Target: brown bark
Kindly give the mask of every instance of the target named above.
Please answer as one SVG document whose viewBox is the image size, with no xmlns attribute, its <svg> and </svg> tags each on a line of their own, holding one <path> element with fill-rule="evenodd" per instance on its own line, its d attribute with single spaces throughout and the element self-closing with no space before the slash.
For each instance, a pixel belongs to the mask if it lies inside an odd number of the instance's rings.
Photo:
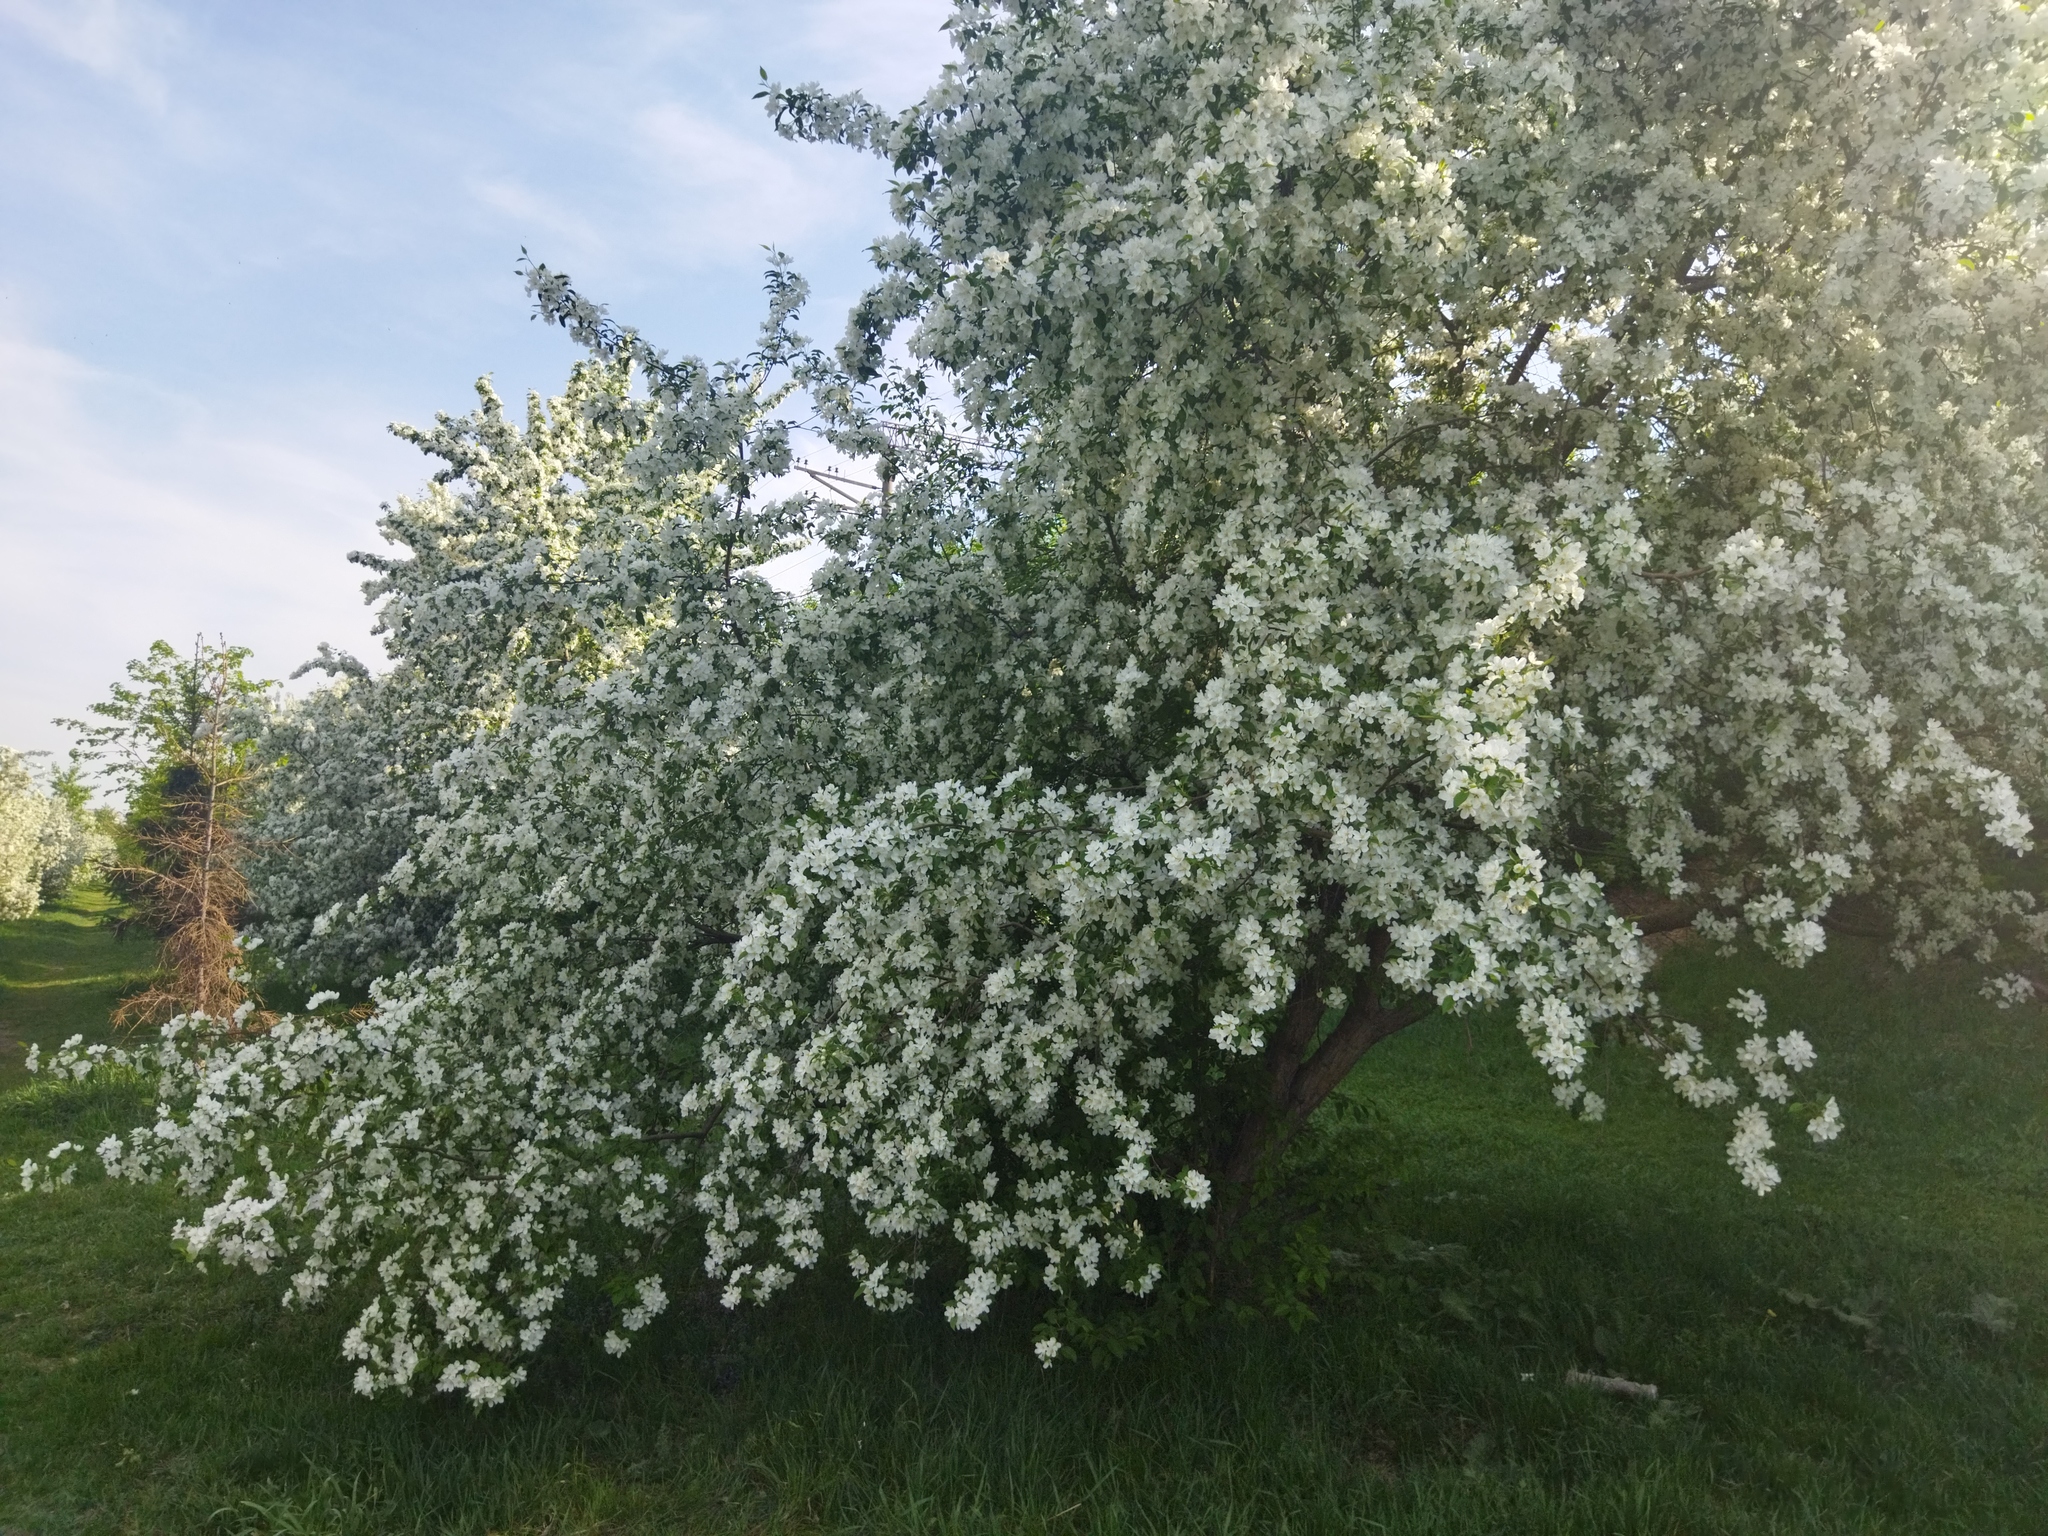
<svg viewBox="0 0 2048 1536">
<path fill-rule="evenodd" d="M 1355 978 L 1342 1014 L 1331 1032 L 1316 1044 L 1331 979 L 1328 960 L 1318 960 L 1299 978 L 1286 1006 L 1281 1026 L 1268 1041 L 1264 1059 L 1267 1069 L 1267 1095 L 1244 1119 L 1217 1178 L 1215 1232 L 1220 1240 L 1236 1226 L 1249 1207 L 1259 1175 L 1291 1141 L 1372 1046 L 1425 1017 L 1436 1005 L 1428 998 L 1386 1002 L 1381 966 L 1391 943 L 1382 931 L 1371 937 L 1372 963 Z"/>
<path fill-rule="evenodd" d="M 1672 898 L 1660 892 L 1633 887 L 1613 886 L 1606 891 L 1609 903 L 1617 914 L 1633 922 L 1646 937 L 1675 932 L 1689 927 L 1700 908 L 1700 903 L 1693 900 Z"/>
</svg>

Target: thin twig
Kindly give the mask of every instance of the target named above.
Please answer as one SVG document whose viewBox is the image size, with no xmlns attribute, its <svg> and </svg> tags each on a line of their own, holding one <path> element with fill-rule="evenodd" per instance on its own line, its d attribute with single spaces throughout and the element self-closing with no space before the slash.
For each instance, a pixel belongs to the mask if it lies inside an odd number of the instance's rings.
<svg viewBox="0 0 2048 1536">
<path fill-rule="evenodd" d="M 883 487 L 871 482 L 862 481 L 855 478 L 817 469 L 800 463 L 793 466 L 802 472 L 822 481 L 837 482 L 872 491 L 880 491 Z"/>
</svg>

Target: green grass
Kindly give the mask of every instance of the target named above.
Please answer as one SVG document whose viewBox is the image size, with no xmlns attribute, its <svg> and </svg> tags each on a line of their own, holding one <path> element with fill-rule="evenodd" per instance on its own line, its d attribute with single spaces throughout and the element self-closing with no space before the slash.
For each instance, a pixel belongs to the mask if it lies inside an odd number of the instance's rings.
<svg viewBox="0 0 2048 1536">
<path fill-rule="evenodd" d="M 1349 1256 L 1308 1326 L 1217 1324 L 1193 1340 L 1110 1365 L 1039 1370 L 1023 1349 L 1021 1321 L 958 1337 L 925 1318 L 878 1319 L 822 1290 L 741 1319 L 683 1304 L 623 1363 L 583 1350 L 550 1359 L 510 1408 L 479 1415 L 451 1401 L 367 1402 L 351 1394 L 337 1348 L 345 1313 L 285 1314 L 263 1278 L 196 1271 L 167 1241 L 179 1204 L 168 1192 L 84 1184 L 49 1197 L 0 1194 L 0 1532 L 1095 1532 L 1704 1533 L 2048 1532 L 2048 1036 L 2039 1013 L 1994 1013 L 1954 975 L 1895 976 L 1862 950 L 1789 976 L 1679 951 L 1659 981 L 1680 1014 L 1705 1019 L 1736 984 L 1766 991 L 1777 1027 L 1806 1027 L 1851 1124 L 1833 1149 L 1787 1148 L 1783 1189 L 1758 1201 L 1721 1164 L 1725 1116 L 1685 1111 L 1625 1052 L 1606 1062 L 1607 1125 L 1564 1121 L 1508 1030 L 1434 1020 L 1373 1053 L 1351 1087 L 1352 1114 L 1330 1152 L 1354 1191 L 1332 1235 Z M 85 904 L 0 931 L 0 1029 L 35 1040 L 95 1027 L 111 998 L 112 977 L 147 951 L 114 944 Z M 98 1135 L 145 1109 L 131 1094 L 30 1085 L 0 1087 L 0 1161 Z M 1666 1396 L 1655 1408 L 1563 1387 L 1570 1366 L 1657 1382 Z"/>
<path fill-rule="evenodd" d="M 0 923 L 0 1089 L 15 1088 L 28 1079 L 21 1065 L 28 1043 L 40 1044 L 46 1052 L 74 1033 L 105 1039 L 108 1016 L 119 999 L 150 972 L 155 953 L 153 944 L 142 937 L 117 938 L 112 922 L 116 902 L 103 890 L 82 886 L 25 922 Z"/>
</svg>

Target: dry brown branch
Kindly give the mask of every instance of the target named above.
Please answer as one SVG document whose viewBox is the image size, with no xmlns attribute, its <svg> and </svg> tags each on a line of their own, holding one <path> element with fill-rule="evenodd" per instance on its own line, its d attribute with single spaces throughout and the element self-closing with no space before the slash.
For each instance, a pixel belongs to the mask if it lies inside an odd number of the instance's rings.
<svg viewBox="0 0 2048 1536">
<path fill-rule="evenodd" d="M 195 795 L 173 803 L 156 825 L 136 833 L 144 861 L 118 866 L 113 872 L 141 919 L 160 936 L 159 967 L 147 988 L 123 1001 L 114 1015 L 115 1024 L 132 1028 L 153 1026 L 182 1013 L 200 1012 L 217 1019 L 231 1019 L 248 994 L 238 977 L 242 963 L 236 928 L 249 894 L 241 868 L 244 846 L 226 815 L 217 784 L 209 795 Z"/>
</svg>

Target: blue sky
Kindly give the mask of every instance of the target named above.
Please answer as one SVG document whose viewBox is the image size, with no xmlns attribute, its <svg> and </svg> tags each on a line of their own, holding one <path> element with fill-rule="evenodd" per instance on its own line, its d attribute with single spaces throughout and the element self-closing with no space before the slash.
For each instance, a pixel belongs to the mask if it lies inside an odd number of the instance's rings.
<svg viewBox="0 0 2048 1536">
<path fill-rule="evenodd" d="M 185 643 L 199 629 L 254 647 L 262 674 L 282 678 L 323 640 L 374 655 L 349 549 L 375 548 L 377 505 L 422 483 L 426 464 L 384 427 L 469 407 L 473 380 L 489 373 L 508 399 L 559 386 L 574 352 L 564 336 L 535 324 L 513 268 L 523 245 L 670 351 L 725 355 L 744 347 L 757 324 L 762 246 L 785 248 L 815 285 L 808 330 L 829 340 L 865 279 L 865 245 L 886 228 L 886 167 L 843 150 L 779 141 L 752 96 L 761 66 L 783 81 L 818 79 L 896 107 L 917 98 L 945 58 L 945 0 L 761 0 L 749 5 L 612 0 L 560 5 L 0 0 L 0 533 L 0 745 L 61 751 L 69 742 L 50 717 L 81 713 L 155 637 Z"/>
</svg>

